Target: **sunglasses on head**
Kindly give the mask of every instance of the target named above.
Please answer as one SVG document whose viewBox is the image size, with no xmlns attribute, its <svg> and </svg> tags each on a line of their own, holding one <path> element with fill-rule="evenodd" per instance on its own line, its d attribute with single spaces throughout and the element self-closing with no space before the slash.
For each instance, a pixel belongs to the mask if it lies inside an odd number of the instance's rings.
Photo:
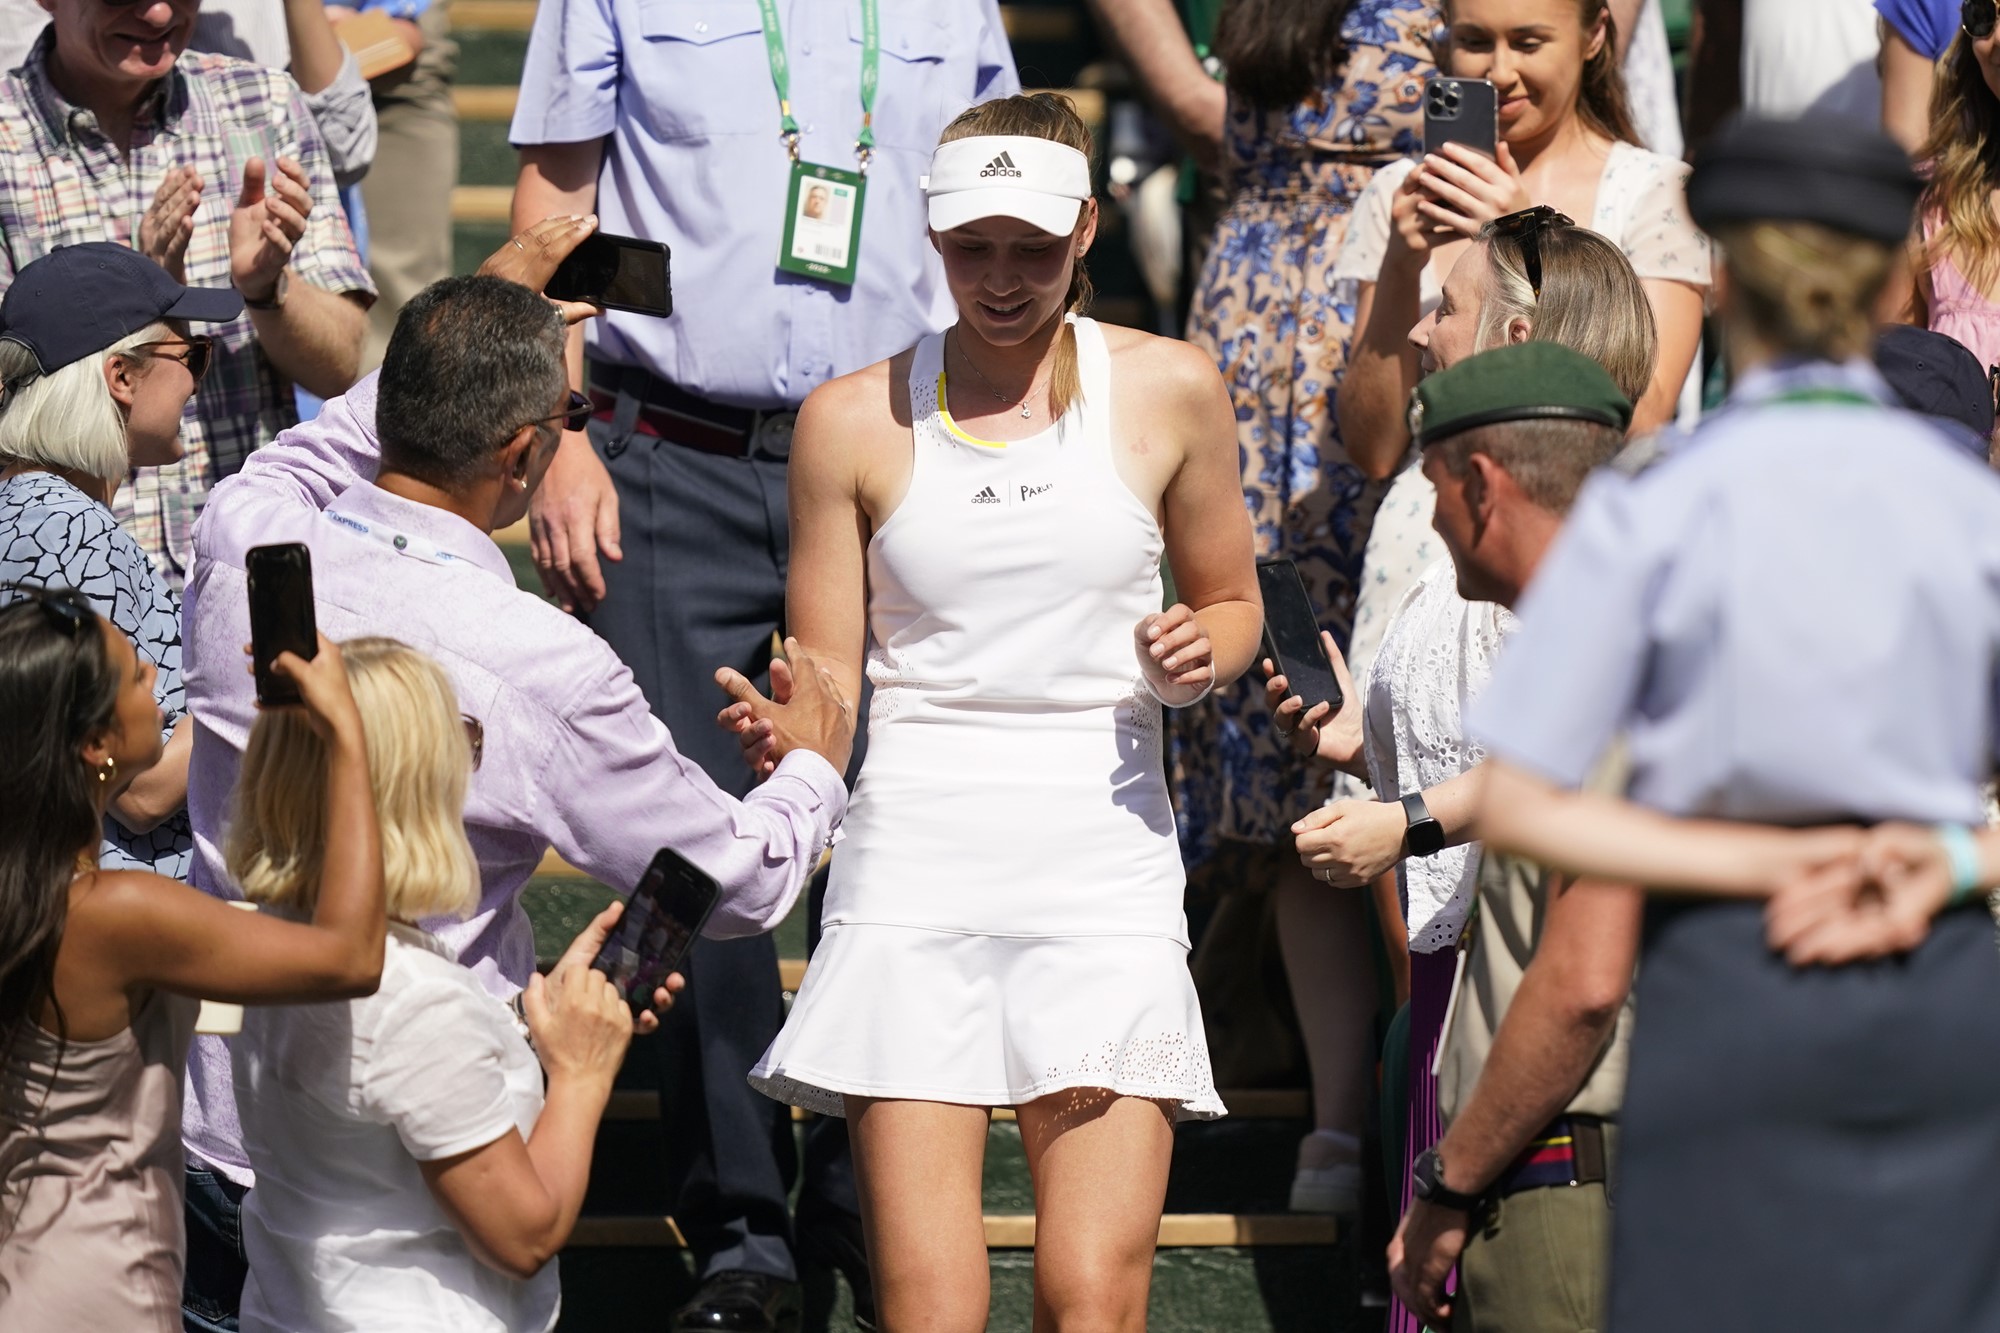
<svg viewBox="0 0 2000 1333">
<path fill-rule="evenodd" d="M 214 340 L 206 335 L 183 339 L 150 342 L 136 345 L 120 354 L 149 359 L 164 359 L 178 362 L 186 368 L 196 385 L 200 384 L 213 363 Z"/>
<path fill-rule="evenodd" d="M 0 602 L 24 599 L 37 603 L 48 624 L 67 638 L 75 639 L 95 620 L 95 612 L 88 600 L 74 590 L 13 581 L 0 583 Z"/>
<path fill-rule="evenodd" d="M 1996 25 L 1996 0 L 1963 0 L 1960 11 L 1962 28 L 1967 35 L 1975 39 L 1984 39 L 1993 35 Z"/>
<path fill-rule="evenodd" d="M 564 411 L 526 424 L 542 425 L 560 421 L 567 432 L 580 432 L 586 430 L 592 415 L 593 406 L 589 398 L 575 390 L 570 390 Z"/>
<path fill-rule="evenodd" d="M 1540 205 L 1500 217 L 1487 224 L 1485 231 L 1491 237 L 1513 240 L 1520 248 L 1525 272 L 1536 301 L 1541 297 L 1543 275 L 1539 236 L 1550 229 L 1575 227 L 1573 220 L 1552 207 Z"/>
</svg>

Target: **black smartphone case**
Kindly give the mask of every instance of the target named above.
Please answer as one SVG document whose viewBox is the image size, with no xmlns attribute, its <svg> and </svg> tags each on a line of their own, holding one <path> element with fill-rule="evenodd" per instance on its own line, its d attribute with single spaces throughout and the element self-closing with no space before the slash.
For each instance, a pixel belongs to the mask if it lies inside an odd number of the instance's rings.
<svg viewBox="0 0 2000 1333">
<path fill-rule="evenodd" d="M 1489 157 L 1497 157 L 1497 91 L 1494 84 L 1485 79 L 1462 79 L 1440 76 L 1427 81 L 1425 92 L 1424 137 L 1426 153 L 1436 153 L 1449 143 L 1461 143 Z"/>
</svg>

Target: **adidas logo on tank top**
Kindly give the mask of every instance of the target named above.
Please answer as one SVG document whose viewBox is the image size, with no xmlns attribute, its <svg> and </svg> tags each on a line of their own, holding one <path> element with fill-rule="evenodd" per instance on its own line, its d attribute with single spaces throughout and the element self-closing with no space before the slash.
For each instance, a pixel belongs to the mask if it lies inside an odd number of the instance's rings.
<svg viewBox="0 0 2000 1333">
<path fill-rule="evenodd" d="M 1003 503 L 1001 496 L 995 492 L 994 487 L 988 486 L 983 488 L 972 497 L 971 503 L 978 505 L 999 504 Z"/>
<path fill-rule="evenodd" d="M 1016 167 L 1010 153 L 1004 151 L 979 172 L 981 178 L 1004 177 L 1021 178 L 1024 173 Z"/>
</svg>

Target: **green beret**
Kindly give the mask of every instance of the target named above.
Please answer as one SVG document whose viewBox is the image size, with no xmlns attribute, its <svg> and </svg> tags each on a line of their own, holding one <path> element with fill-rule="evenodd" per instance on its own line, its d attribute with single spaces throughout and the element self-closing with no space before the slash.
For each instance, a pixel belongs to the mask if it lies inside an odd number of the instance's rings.
<svg viewBox="0 0 2000 1333">
<path fill-rule="evenodd" d="M 1529 341 L 1482 352 L 1424 379 L 1413 392 L 1409 410 L 1409 431 L 1420 447 L 1469 429 L 1506 421 L 1545 419 L 1585 420 L 1624 430 L 1630 423 L 1633 407 L 1600 364 L 1582 354 L 1550 341 Z"/>
</svg>

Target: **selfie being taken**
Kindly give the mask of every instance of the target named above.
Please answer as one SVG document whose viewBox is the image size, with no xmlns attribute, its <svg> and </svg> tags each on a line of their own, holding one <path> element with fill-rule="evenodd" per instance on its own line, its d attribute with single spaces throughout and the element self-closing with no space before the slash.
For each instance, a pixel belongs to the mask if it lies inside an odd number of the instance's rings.
<svg viewBox="0 0 2000 1333">
<path fill-rule="evenodd" d="M 2000 1145 L 1986 1000 L 2000 994 L 2000 453 L 2000 277 L 2000 13 L 1995 0 L 292 0 L 0 0 L 0 732 L 0 1329 L 761 1333 L 1467 1333 L 1984 1327 L 2000 1286 L 1980 1254 Z"/>
</svg>

